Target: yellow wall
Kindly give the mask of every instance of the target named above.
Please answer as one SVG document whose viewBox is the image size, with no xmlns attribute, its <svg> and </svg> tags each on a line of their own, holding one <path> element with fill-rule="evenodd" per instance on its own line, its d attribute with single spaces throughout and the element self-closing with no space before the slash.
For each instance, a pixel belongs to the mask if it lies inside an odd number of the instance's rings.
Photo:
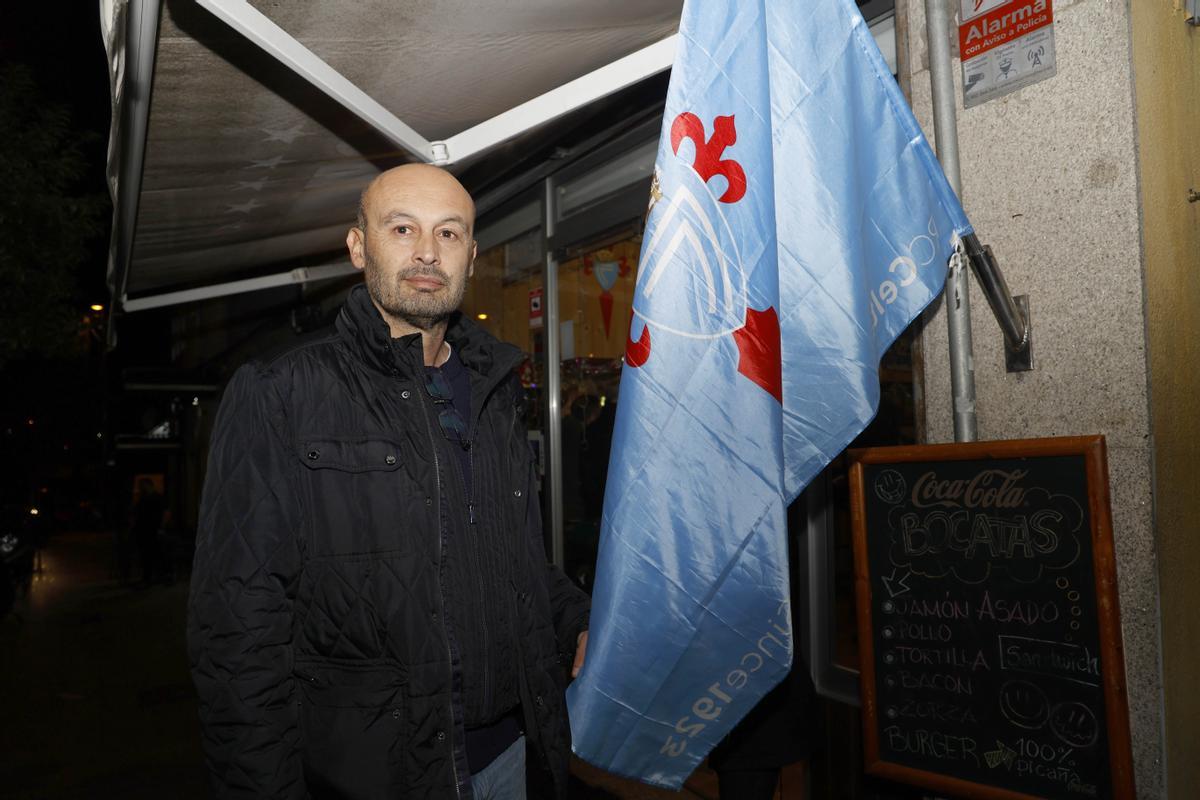
<svg viewBox="0 0 1200 800">
<path fill-rule="evenodd" d="M 594 272 L 590 275 L 584 258 L 573 259 L 560 265 L 560 286 L 561 320 L 574 320 L 575 355 L 579 357 L 612 359 L 623 356 L 630 323 L 630 315 L 640 244 L 630 239 L 588 254 L 591 261 L 618 262 L 625 258 L 625 274 L 618 277 L 609 291 L 613 298 L 609 329 L 605 331 L 600 301 L 601 287 Z"/>
<path fill-rule="evenodd" d="M 1159 567 L 1168 790 L 1171 798 L 1191 797 L 1200 783 L 1200 686 L 1195 675 L 1200 659 L 1200 376 L 1200 203 L 1188 203 L 1188 189 L 1200 189 L 1200 57 L 1200 30 L 1186 25 L 1179 0 L 1134 0 L 1131 4 L 1136 113 L 1142 218 L 1155 483 L 1154 505 Z"/>
<path fill-rule="evenodd" d="M 640 243 L 627 240 L 559 264 L 560 321 L 574 321 L 574 353 L 575 357 L 615 359 L 623 356 L 630 319 L 630 314 Z M 492 334 L 529 352 L 533 351 L 533 335 L 529 315 L 529 293 L 542 286 L 541 271 L 536 271 L 506 285 L 503 279 L 503 246 L 480 254 L 462 306 L 463 312 L 480 322 Z M 601 287 L 594 272 L 589 272 L 588 263 L 598 261 L 619 262 L 624 258 L 626 267 L 611 288 L 612 306 L 609 328 L 605 330 L 600 299 Z M 488 314 L 486 320 L 477 320 L 480 313 Z"/>
<path fill-rule="evenodd" d="M 499 339 L 515 345 L 528 353 L 533 353 L 533 329 L 530 325 L 529 310 L 529 292 L 542 286 L 542 277 L 540 269 L 520 280 L 505 284 L 503 280 L 504 248 L 499 246 L 479 255 L 461 307 L 464 314 L 468 315 Z M 488 315 L 484 320 L 477 319 L 480 313 Z"/>
</svg>

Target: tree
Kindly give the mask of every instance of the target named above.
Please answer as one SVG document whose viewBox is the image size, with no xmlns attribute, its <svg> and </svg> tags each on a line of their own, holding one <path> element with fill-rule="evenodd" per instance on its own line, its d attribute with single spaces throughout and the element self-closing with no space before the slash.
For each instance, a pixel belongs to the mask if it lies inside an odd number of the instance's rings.
<svg viewBox="0 0 1200 800">
<path fill-rule="evenodd" d="M 88 247 L 99 231 L 106 200 L 101 195 L 80 193 L 78 188 L 87 171 L 78 136 L 72 130 L 66 108 L 47 101 L 39 92 L 28 67 L 12 64 L 0 68 L 0 184 L 4 188 L 0 201 L 0 369 L 15 359 L 27 357 L 58 357 L 76 354 L 84 342 L 81 335 L 84 322 L 79 273 L 91 254 Z"/>
</svg>

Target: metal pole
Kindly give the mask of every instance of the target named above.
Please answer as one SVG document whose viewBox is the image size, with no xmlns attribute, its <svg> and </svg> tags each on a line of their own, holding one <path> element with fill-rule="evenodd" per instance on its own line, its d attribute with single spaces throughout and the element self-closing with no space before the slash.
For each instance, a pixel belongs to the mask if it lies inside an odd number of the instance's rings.
<svg viewBox="0 0 1200 800">
<path fill-rule="evenodd" d="M 543 294 L 545 374 L 543 383 L 546 397 L 547 469 L 549 496 L 549 528 L 551 536 L 551 558 L 558 567 L 564 567 L 564 547 L 562 479 L 561 376 L 560 307 L 558 287 L 558 261 L 550 245 L 550 240 L 556 229 L 557 201 L 553 176 L 544 180 L 544 253 Z"/>
<path fill-rule="evenodd" d="M 950 184 L 958 195 L 962 197 L 958 150 L 952 59 L 950 48 L 951 25 L 950 0 L 925 0 L 936 148 L 937 154 Z M 969 271 L 965 260 L 954 259 L 946 283 L 946 291 L 955 442 L 975 441 L 978 436 L 976 415 L 969 290 Z"/>
</svg>

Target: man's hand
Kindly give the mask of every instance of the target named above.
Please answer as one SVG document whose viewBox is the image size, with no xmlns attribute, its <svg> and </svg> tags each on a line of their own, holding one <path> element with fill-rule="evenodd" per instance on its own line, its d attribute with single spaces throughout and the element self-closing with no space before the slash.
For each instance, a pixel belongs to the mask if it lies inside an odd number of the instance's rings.
<svg viewBox="0 0 1200 800">
<path fill-rule="evenodd" d="M 572 678 L 577 677 L 584 664 L 586 653 L 588 638 L 588 632 L 585 630 L 578 635 L 577 642 L 577 646 L 571 674 Z"/>
</svg>

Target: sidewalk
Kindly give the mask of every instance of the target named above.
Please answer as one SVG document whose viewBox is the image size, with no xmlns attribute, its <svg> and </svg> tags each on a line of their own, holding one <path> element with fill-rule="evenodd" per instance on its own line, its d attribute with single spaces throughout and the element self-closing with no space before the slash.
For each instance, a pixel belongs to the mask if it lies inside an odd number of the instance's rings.
<svg viewBox="0 0 1200 800">
<path fill-rule="evenodd" d="M 187 581 L 141 589 L 119 585 L 112 575 L 112 536 L 107 533 L 69 533 L 53 536 L 43 556 L 44 571 L 36 577 L 30 593 L 0 625 L 0 800 L 161 800 L 199 800 L 208 796 L 199 739 L 196 700 L 187 669 L 184 635 Z M 716 777 L 706 770 L 698 771 L 679 794 L 616 778 L 576 760 L 573 765 L 572 800 L 716 800 Z"/>
<path fill-rule="evenodd" d="M 105 533 L 71 533 L 54 536 L 43 556 L 43 572 L 36 576 L 30 593 L 0 625 L 0 794 L 2 798 L 50 800 L 113 798 L 206 798 L 194 699 L 184 652 L 185 582 L 141 590 L 119 586 L 110 575 L 112 537 Z"/>
</svg>

